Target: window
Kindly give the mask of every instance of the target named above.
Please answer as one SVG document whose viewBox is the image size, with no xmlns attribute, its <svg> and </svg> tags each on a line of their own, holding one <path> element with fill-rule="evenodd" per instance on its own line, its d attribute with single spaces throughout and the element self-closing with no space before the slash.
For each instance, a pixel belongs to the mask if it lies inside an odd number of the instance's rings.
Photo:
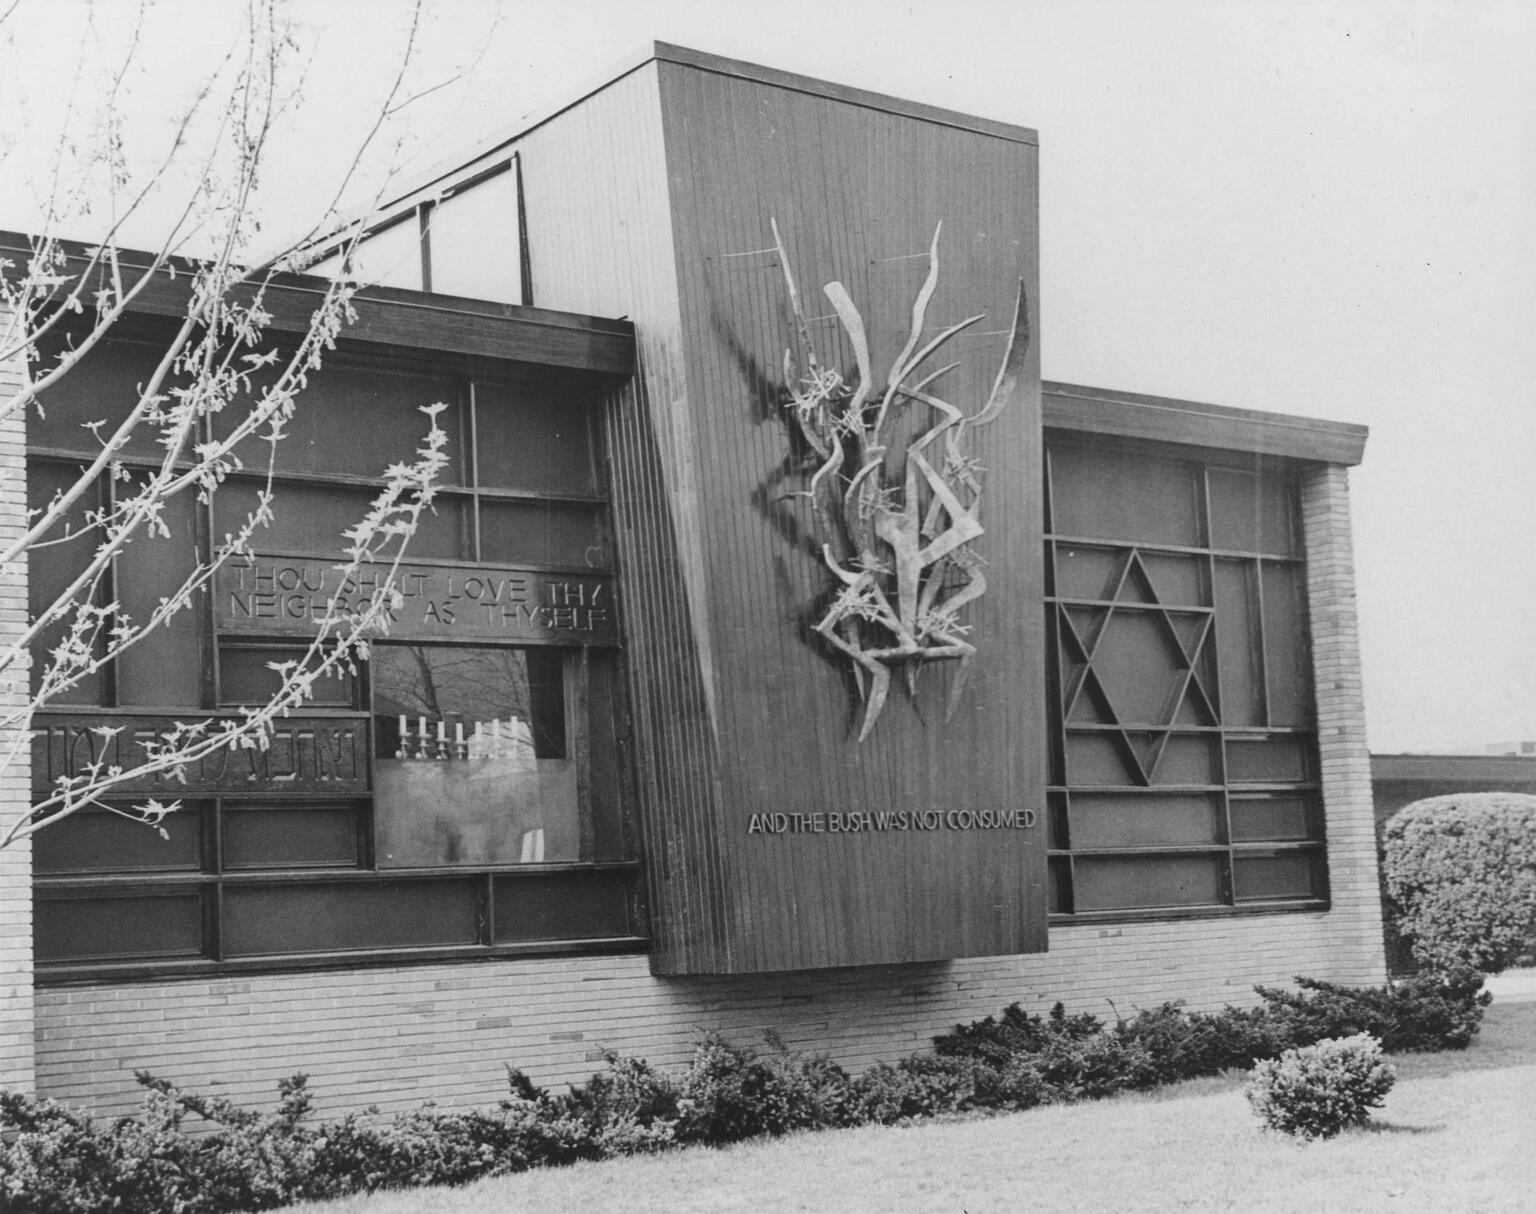
<svg viewBox="0 0 1536 1214">
<path fill-rule="evenodd" d="M 353 249 L 349 265 L 354 276 L 364 283 L 516 304 L 532 303 L 518 161 L 515 156 L 451 187 L 438 198 L 419 202 L 366 233 Z M 312 265 L 307 272 L 333 278 L 342 268 L 342 255 L 338 251 Z"/>
<path fill-rule="evenodd" d="M 1316 905 L 1327 896 L 1295 474 L 1279 461 L 1224 462 L 1167 455 L 1145 447 L 1107 447 L 1060 439 L 1047 446 L 1048 675 L 1051 740 L 1049 815 L 1051 912 L 1060 915 L 1166 914 L 1199 908 Z"/>
<path fill-rule="evenodd" d="M 123 789 L 124 804 L 147 795 L 184 801 L 161 835 L 101 808 L 79 812 L 38 835 L 34 852 L 40 972 L 54 979 L 326 964 L 373 959 L 636 947 L 645 933 L 639 875 L 625 795 L 626 724 L 606 506 L 596 442 L 596 390 L 579 376 L 529 367 L 461 368 L 403 361 L 330 359 L 314 377 L 286 438 L 275 450 L 275 523 L 256 537 L 256 559 L 228 565 L 193 609 L 38 715 L 33 786 L 39 791 L 111 746 L 130 764 L 135 746 L 176 720 L 218 715 L 267 698 L 278 682 L 271 665 L 297 659 L 338 576 L 343 531 L 368 507 L 385 466 L 408 457 L 427 428 L 417 405 L 442 400 L 453 465 L 401 572 L 402 605 L 358 670 L 317 681 L 315 698 L 279 725 L 267 750 L 222 753 L 176 784 L 166 778 Z M 267 452 L 255 445 L 209 504 L 179 500 L 165 515 L 170 537 L 142 537 L 124 550 L 98 596 L 140 620 L 256 501 Z M 102 351 L 89 380 L 64 380 L 29 448 L 29 494 L 36 505 L 73 479 L 94 442 L 83 424 L 125 410 L 158 350 L 119 341 Z M 38 549 L 31 561 L 34 610 L 71 581 L 89 539 Z M 77 532 L 116 492 L 108 482 L 70 520 Z M 125 464 L 130 477 L 156 455 L 130 449 Z"/>
</svg>

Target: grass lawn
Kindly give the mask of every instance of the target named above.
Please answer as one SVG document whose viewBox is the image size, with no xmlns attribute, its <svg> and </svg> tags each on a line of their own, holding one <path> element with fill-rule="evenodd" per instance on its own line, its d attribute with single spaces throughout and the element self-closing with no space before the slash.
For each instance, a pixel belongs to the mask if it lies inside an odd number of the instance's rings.
<svg viewBox="0 0 1536 1214">
<path fill-rule="evenodd" d="M 1398 1083 L 1367 1128 L 1310 1145 L 1262 1131 L 1240 1093 L 1240 1075 L 1189 1082 L 1148 1093 L 994 1117 L 802 1134 L 781 1139 L 528 1172 L 455 1189 L 412 1190 L 299 1206 L 306 1214 L 480 1214 L 484 1212 L 621 1211 L 625 1214 L 812 1211 L 980 1214 L 984 1211 L 1536 1211 L 1536 1002 L 1492 1007 L 1473 1047 L 1464 1053 L 1396 1056 Z"/>
</svg>

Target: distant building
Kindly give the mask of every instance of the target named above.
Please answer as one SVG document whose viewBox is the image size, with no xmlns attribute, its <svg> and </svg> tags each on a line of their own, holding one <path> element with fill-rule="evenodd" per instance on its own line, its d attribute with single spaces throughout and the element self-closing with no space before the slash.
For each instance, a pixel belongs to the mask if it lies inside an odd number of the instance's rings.
<svg viewBox="0 0 1536 1214">
<path fill-rule="evenodd" d="M 1371 759 L 1372 786 L 1378 834 L 1392 815 L 1409 803 L 1429 797 L 1472 792 L 1514 792 L 1536 794 L 1536 754 L 1526 755 L 1502 752 L 1486 755 L 1372 754 Z"/>
<path fill-rule="evenodd" d="M 365 670 L 286 723 L 271 753 L 211 762 L 190 775 L 167 842 L 87 811 L 39 836 L 33 854 L 0 852 L 0 1064 L 5 1082 L 113 1110 L 132 1103 L 136 1068 L 244 1101 L 269 1100 L 276 1078 L 304 1069 L 327 1108 L 494 1101 L 508 1061 L 545 1083 L 585 1077 L 609 1049 L 676 1063 L 702 1028 L 754 1039 L 765 1028 L 855 1066 L 924 1047 L 932 1033 L 1017 1000 L 1107 1013 L 1179 998 L 1211 1008 L 1301 973 L 1353 984 L 1384 977 L 1369 759 L 1364 741 L 1347 485 L 1366 433 L 1349 425 L 1040 380 L 1037 136 L 1029 130 L 659 44 L 613 80 L 397 202 L 359 254 L 378 277 L 278 454 L 278 520 L 255 563 L 229 570 L 199 611 L 37 723 L 33 787 L 76 770 L 103 720 L 121 727 L 113 745 L 260 697 L 274 662 L 305 639 L 345 527 L 404 442 L 422 399 L 447 400 L 457 464 L 411 554 L 400 618 Z M 915 395 L 896 399 L 912 479 L 875 501 L 856 491 L 889 451 L 842 475 L 853 520 L 818 519 L 806 503 L 816 443 L 786 410 L 785 349 L 799 344 L 772 224 L 780 228 L 813 342 L 849 382 L 859 353 L 823 284 L 840 280 L 866 324 L 876 393 L 907 337 L 937 225 L 940 267 L 920 341 L 984 313 L 952 346 L 961 365 L 927 389 L 975 414 L 995 390 L 996 416 L 947 451 L 941 410 Z M 144 313 L 3 450 L 38 498 L 75 473 L 90 437 L 75 423 L 130 401 L 178 287 L 168 280 Z M 840 586 L 823 558 L 823 526 L 870 527 L 900 560 L 860 552 Z M 256 488 L 234 475 L 206 513 L 190 503 L 169 524 L 200 545 Z M 173 574 L 143 552 L 125 554 L 122 586 L 147 602 Z M 295 277 L 270 293 L 275 327 L 301 325 L 315 280 Z M 66 584 L 67 554 L 37 554 L 33 590 Z M 867 624 L 826 624 L 837 589 L 861 598 Z M 983 492 L 975 509 L 936 486 L 967 469 Z M 882 714 L 870 710 L 887 659 L 898 667 Z M 954 638 L 942 654 L 916 655 L 915 633 Z M 15 628 L 24 598 L 6 583 L 3 618 Z"/>
</svg>

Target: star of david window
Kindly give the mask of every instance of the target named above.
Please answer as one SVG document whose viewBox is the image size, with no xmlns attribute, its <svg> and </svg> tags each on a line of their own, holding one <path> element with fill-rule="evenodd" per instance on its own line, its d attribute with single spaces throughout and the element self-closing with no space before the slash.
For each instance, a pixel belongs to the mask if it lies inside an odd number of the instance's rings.
<svg viewBox="0 0 1536 1214">
<path fill-rule="evenodd" d="M 1063 440 L 1050 445 L 1047 469 L 1051 756 L 1049 805 L 1051 905 L 1057 915 L 1152 915 L 1226 908 L 1269 909 L 1320 904 L 1327 896 L 1295 470 L 1277 461 L 1218 462 L 1175 457 L 1151 447 L 1102 449 Z"/>
</svg>

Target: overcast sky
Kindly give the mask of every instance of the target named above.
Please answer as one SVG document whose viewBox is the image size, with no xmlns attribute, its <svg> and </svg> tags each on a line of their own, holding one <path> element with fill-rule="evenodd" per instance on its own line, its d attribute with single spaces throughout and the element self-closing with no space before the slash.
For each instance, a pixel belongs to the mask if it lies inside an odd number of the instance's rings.
<svg viewBox="0 0 1536 1214">
<path fill-rule="evenodd" d="M 1536 340 L 1536 7 L 1523 0 L 1392 2 L 1281 0 L 930 0 L 926 3 L 694 0 L 428 0 L 401 97 L 415 96 L 373 144 L 360 186 L 377 191 L 387 169 L 405 181 L 594 82 L 654 38 L 1033 127 L 1042 143 L 1042 350 L 1046 378 L 1364 423 L 1373 433 L 1353 484 L 1369 734 L 1373 750 L 1437 749 L 1536 737 Z M 283 80 L 295 93 L 272 147 L 260 205 L 270 239 L 302 232 L 322 214 L 392 82 L 410 24 L 408 0 L 300 0 Z M 21 0 L 0 23 L 0 228 L 29 229 L 71 105 L 76 139 L 88 145 L 103 66 L 120 61 L 132 37 L 134 4 Z M 233 0 L 152 2 L 117 98 L 129 168 L 155 162 L 197 88 L 230 49 L 245 6 Z M 165 202 L 129 235 L 147 243 L 169 208 Z"/>
</svg>

